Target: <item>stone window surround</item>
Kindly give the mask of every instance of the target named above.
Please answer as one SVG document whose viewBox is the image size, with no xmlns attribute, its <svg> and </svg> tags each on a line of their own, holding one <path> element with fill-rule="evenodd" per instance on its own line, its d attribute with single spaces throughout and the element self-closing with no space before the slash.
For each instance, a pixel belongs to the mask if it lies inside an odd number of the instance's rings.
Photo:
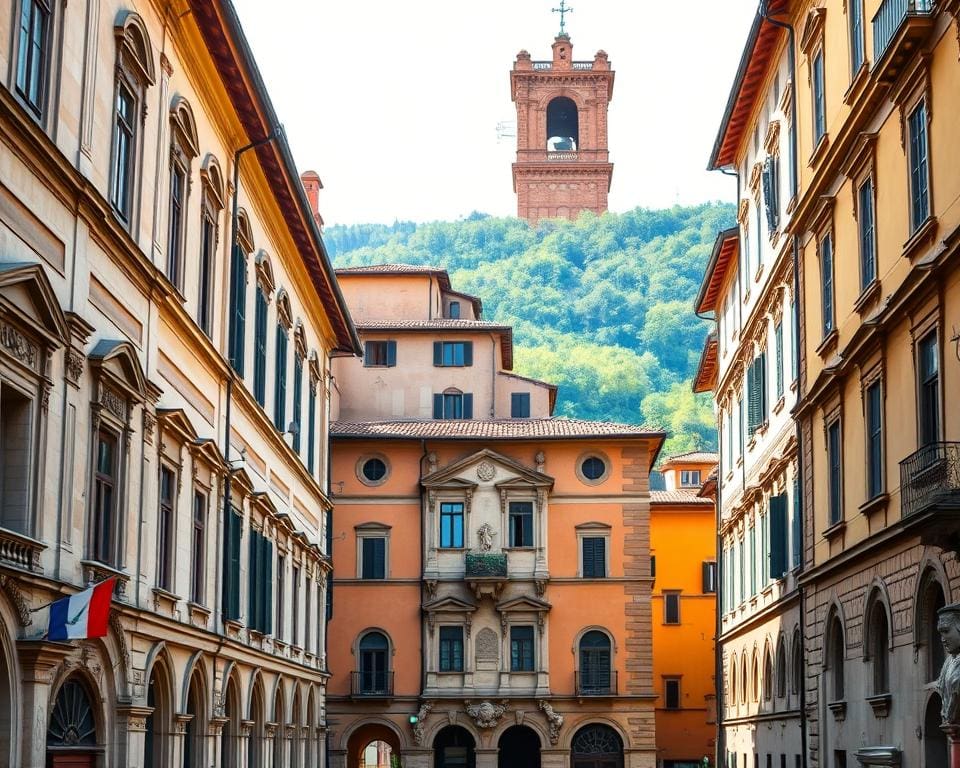
<svg viewBox="0 0 960 768">
<path fill-rule="evenodd" d="M 355 526 L 356 550 L 356 579 L 363 579 L 362 573 L 363 563 L 363 540 L 369 538 L 381 538 L 385 540 L 384 549 L 384 580 L 388 580 L 390 576 L 390 542 L 392 526 L 378 522 L 369 522 Z"/>
<path fill-rule="evenodd" d="M 577 545 L 578 560 L 577 573 L 577 578 L 610 578 L 611 544 L 611 535 L 612 527 L 608 524 L 600 522 L 586 522 L 575 526 L 575 533 Z M 604 577 L 583 577 L 583 538 L 604 538 Z"/>
</svg>

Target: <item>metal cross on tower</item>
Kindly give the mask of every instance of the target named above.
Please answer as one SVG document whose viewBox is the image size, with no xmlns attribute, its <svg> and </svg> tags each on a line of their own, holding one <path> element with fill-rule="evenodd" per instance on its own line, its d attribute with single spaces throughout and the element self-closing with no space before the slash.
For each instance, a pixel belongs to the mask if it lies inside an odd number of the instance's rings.
<svg viewBox="0 0 960 768">
<path fill-rule="evenodd" d="M 560 14 L 560 35 L 565 35 L 565 15 L 568 13 L 572 13 L 574 9 L 566 6 L 566 0 L 561 0 L 559 8 L 552 8 L 551 11 Z"/>
</svg>

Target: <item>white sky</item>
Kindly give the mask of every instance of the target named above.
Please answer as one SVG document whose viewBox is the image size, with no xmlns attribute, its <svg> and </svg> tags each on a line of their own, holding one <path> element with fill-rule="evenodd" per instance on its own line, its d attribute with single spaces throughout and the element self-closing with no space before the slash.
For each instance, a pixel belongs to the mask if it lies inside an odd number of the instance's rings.
<svg viewBox="0 0 960 768">
<path fill-rule="evenodd" d="M 550 11 L 560 0 L 234 0 L 300 169 L 314 168 L 322 178 L 321 212 L 327 224 L 455 219 L 477 210 L 496 215 L 516 215 L 511 173 L 516 139 L 497 140 L 496 124 L 517 117 L 509 92 L 509 73 L 518 50 L 527 49 L 535 59 L 549 59 L 559 17 Z M 704 170 L 758 0 L 569 0 L 574 12 L 566 17 L 576 60 L 590 60 L 598 49 L 605 49 L 617 74 L 609 116 L 609 141 L 614 170 L 609 207 L 620 212 L 637 206 L 660 207 L 719 199 L 733 201 L 732 180 Z"/>
</svg>

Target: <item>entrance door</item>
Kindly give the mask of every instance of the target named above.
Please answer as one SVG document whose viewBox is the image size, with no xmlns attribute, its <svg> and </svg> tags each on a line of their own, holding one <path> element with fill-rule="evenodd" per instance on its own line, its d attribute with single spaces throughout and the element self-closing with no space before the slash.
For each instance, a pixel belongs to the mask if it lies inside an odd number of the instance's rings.
<svg viewBox="0 0 960 768">
<path fill-rule="evenodd" d="M 537 734 L 531 728 L 519 725 L 508 728 L 499 739 L 498 768 L 540 768 L 541 764 L 540 753 L 540 740 Z"/>
<path fill-rule="evenodd" d="M 948 751 L 946 734 L 940 729 L 941 719 L 941 698 L 935 694 L 930 697 L 926 709 L 924 727 L 924 768 L 947 768 L 948 762 Z"/>
<path fill-rule="evenodd" d="M 601 724 L 591 724 L 582 728 L 575 734 L 572 744 L 572 760 L 573 768 L 623 768 L 623 746 L 619 735 L 611 727 Z"/>
<path fill-rule="evenodd" d="M 470 733 L 460 726 L 447 726 L 438 733 L 434 740 L 434 768 L 475 768 L 474 740 Z"/>
<path fill-rule="evenodd" d="M 99 751 L 97 743 L 95 717 L 91 703 L 92 699 L 83 680 L 77 677 L 71 677 L 66 680 L 58 691 L 48 725 L 46 744 L 46 763 L 49 768 L 95 768 Z"/>
<path fill-rule="evenodd" d="M 611 683 L 611 662 L 610 641 L 607 635 L 599 631 L 593 630 L 583 636 L 580 643 L 580 684 L 578 693 L 589 695 L 610 693 Z"/>
</svg>

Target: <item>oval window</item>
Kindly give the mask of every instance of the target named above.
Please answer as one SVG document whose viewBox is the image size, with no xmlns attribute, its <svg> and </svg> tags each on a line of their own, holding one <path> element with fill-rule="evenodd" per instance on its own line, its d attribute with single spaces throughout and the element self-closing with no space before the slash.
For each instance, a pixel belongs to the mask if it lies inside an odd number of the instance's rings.
<svg viewBox="0 0 960 768">
<path fill-rule="evenodd" d="M 379 458 L 370 458 L 363 463 L 362 468 L 362 474 L 367 481 L 375 483 L 383 480 L 387 472 L 387 468 L 385 462 Z"/>
<path fill-rule="evenodd" d="M 586 479 L 593 481 L 599 480 L 605 474 L 606 468 L 605 463 L 598 457 L 592 456 L 585 459 L 581 465 L 581 472 Z"/>
</svg>

